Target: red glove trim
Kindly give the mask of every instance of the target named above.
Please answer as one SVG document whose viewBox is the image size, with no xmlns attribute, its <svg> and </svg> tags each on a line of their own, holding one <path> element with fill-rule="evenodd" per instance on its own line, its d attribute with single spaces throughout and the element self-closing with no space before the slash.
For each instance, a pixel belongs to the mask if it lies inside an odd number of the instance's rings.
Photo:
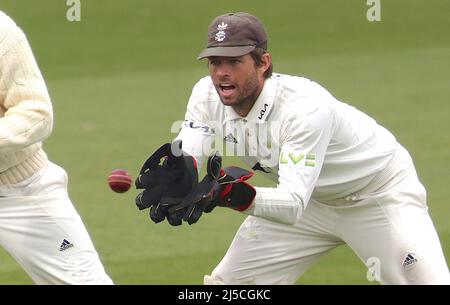
<svg viewBox="0 0 450 305">
<path fill-rule="evenodd" d="M 198 169 L 198 164 L 197 160 L 193 157 L 192 156 L 193 164 L 194 168 L 197 169 Z"/>
<path fill-rule="evenodd" d="M 220 197 L 222 200 L 232 189 L 233 185 L 231 184 L 227 184 L 223 190 L 221 190 Z"/>
<path fill-rule="evenodd" d="M 256 195 L 256 191 L 253 185 L 249 184 L 246 182 L 242 181 L 241 183 L 248 185 L 252 190 L 253 191 L 253 195 L 252 200 L 251 199 L 247 205 L 246 205 L 234 207 L 232 208 L 240 212 L 242 212 L 248 209 L 253 203 L 254 199 Z M 252 174 L 253 176 L 253 173 Z"/>
</svg>

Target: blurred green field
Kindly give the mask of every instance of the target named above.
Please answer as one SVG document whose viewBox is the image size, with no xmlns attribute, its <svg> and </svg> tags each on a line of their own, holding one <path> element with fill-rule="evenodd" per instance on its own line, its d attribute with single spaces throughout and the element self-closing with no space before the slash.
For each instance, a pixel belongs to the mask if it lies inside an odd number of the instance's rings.
<svg viewBox="0 0 450 305">
<path fill-rule="evenodd" d="M 183 118 L 187 101 L 193 84 L 207 72 L 205 63 L 194 59 L 205 44 L 207 25 L 217 15 L 231 11 L 247 11 L 256 15 L 265 23 L 270 38 L 269 45 L 277 72 L 301 75 L 314 79 L 330 90 L 336 97 L 365 111 L 394 133 L 413 156 L 421 179 L 427 188 L 430 211 L 449 262 L 450 256 L 450 208 L 448 184 L 450 180 L 450 113 L 449 109 L 450 89 L 450 0 L 419 1 L 415 0 L 381 1 L 381 22 L 368 22 L 366 18 L 367 5 L 365 0 L 330 1 L 296 0 L 269 1 L 259 0 L 226 1 L 194 0 L 177 1 L 173 0 L 130 1 L 81 0 L 81 22 L 68 22 L 66 18 L 66 0 L 1 0 L 0 8 L 14 18 L 26 32 L 46 81 L 54 104 L 55 122 L 53 135 L 45 142 L 45 148 L 51 160 L 65 168 L 69 175 L 69 192 L 88 229 L 107 270 L 117 284 L 202 284 L 203 274 L 209 274 L 224 254 L 244 216 L 226 209 L 218 209 L 202 218 L 196 225 L 176 227 L 151 222 L 146 212 L 139 212 L 134 204 L 135 190 L 122 194 L 111 193 L 106 183 L 107 174 L 114 168 L 126 168 L 135 176 L 146 157 L 158 146 L 176 136 L 169 131 L 172 123 Z M 371 284 L 366 278 L 366 268 L 347 247 L 340 247 L 326 256 L 299 280 L 298 284 Z M 0 284 L 32 284 L 28 277 L 5 251 L 0 249 Z M 268 186 L 267 180 L 257 175 L 253 183 Z"/>
</svg>

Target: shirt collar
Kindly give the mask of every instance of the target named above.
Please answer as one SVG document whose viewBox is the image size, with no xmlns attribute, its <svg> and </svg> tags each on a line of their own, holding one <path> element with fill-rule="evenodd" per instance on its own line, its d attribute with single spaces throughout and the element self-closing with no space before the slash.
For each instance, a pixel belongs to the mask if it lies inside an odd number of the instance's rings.
<svg viewBox="0 0 450 305">
<path fill-rule="evenodd" d="M 257 123 L 261 123 L 265 122 L 273 106 L 276 94 L 277 88 L 277 84 L 275 79 L 272 77 L 265 80 L 263 88 L 255 103 L 250 111 L 246 117 L 242 117 L 233 110 L 231 106 L 225 106 L 226 121 L 238 119 L 244 119 L 249 122 Z"/>
</svg>

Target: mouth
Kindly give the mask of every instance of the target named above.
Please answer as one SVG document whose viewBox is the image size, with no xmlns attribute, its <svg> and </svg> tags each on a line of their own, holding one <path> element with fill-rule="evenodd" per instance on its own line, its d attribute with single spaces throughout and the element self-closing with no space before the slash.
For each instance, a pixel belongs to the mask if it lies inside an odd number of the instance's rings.
<svg viewBox="0 0 450 305">
<path fill-rule="evenodd" d="M 230 83 L 222 83 L 218 85 L 219 91 L 222 96 L 222 97 L 227 98 L 231 97 L 234 93 L 236 90 L 236 86 Z"/>
</svg>

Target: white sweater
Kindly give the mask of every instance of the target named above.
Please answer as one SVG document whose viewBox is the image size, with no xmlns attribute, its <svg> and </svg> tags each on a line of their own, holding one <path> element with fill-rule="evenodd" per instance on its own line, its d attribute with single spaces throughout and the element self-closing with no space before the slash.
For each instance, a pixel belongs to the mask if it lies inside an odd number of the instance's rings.
<svg viewBox="0 0 450 305">
<path fill-rule="evenodd" d="M 7 15 L 0 11 L 0 184 L 13 184 L 22 181 L 47 165 L 47 157 L 42 148 L 42 141 L 50 135 L 52 129 L 53 117 L 51 101 L 44 81 L 25 36 L 21 29 Z"/>
</svg>

